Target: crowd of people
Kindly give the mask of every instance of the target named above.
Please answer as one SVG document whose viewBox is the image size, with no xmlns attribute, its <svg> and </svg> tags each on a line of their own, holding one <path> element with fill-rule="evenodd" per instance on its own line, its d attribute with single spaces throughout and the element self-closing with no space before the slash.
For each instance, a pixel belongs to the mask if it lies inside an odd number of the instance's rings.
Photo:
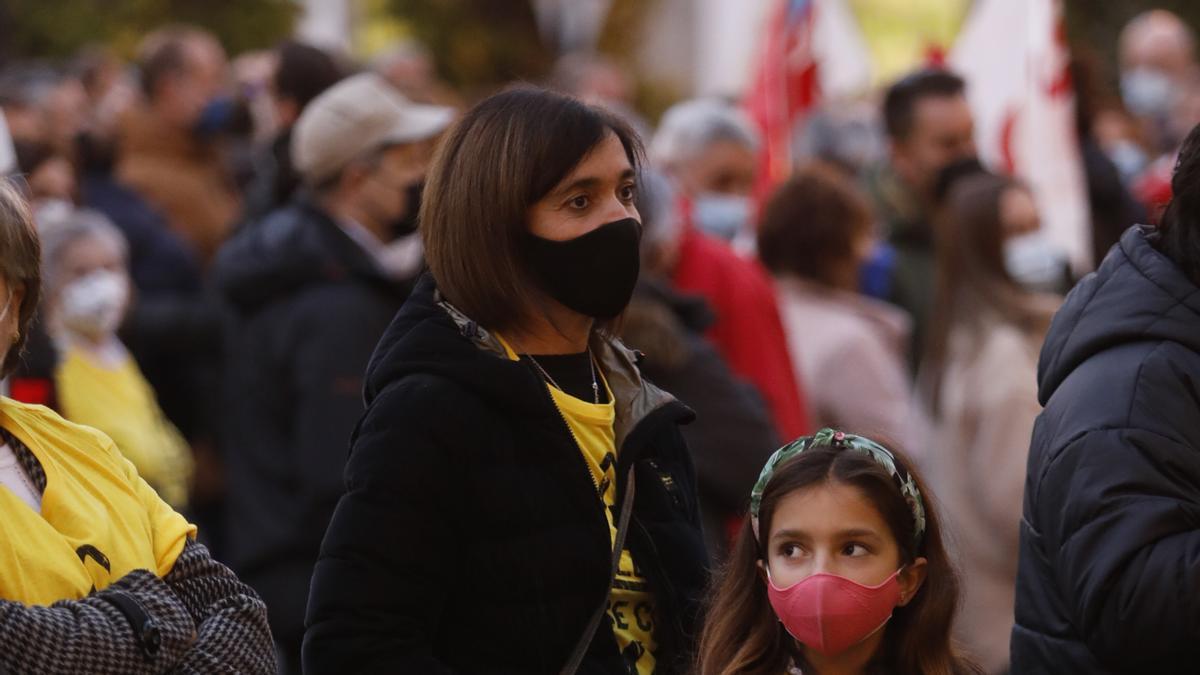
<svg viewBox="0 0 1200 675">
<path fill-rule="evenodd" d="M 215 36 L 194 26 L 169 26 L 144 37 L 132 64 L 94 47 L 63 63 L 14 62 L 0 70 L 0 107 L 17 159 L 0 188 L 0 314 L 6 396 L 0 399 L 0 531 L 10 553 L 0 557 L 0 672 L 76 672 L 733 673 L 1038 673 L 1194 671 L 1200 499 L 1200 73 L 1195 36 L 1177 16 L 1158 10 L 1135 18 L 1120 36 L 1120 92 L 1107 92 L 1088 58 L 1075 60 L 1079 137 L 1091 206 L 1096 272 L 1072 267 L 1046 236 L 1031 187 L 978 161 L 967 81 L 938 65 L 915 70 L 872 98 L 878 141 L 862 152 L 859 124 L 838 124 L 839 106 L 818 111 L 796 137 L 801 157 L 788 179 L 761 198 L 761 133 L 735 99 L 701 98 L 676 103 L 653 125 L 634 105 L 629 74 L 597 55 L 566 56 L 543 85 L 513 85 L 470 106 L 437 76 L 430 53 L 407 45 L 368 65 L 297 41 L 230 59 Z"/>
</svg>

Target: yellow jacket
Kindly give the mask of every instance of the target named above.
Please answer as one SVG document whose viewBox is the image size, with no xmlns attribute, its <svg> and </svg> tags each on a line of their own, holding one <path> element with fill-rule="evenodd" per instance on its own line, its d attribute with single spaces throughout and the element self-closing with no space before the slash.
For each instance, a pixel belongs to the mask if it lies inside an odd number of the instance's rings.
<svg viewBox="0 0 1200 675">
<path fill-rule="evenodd" d="M 135 569 L 147 569 L 162 577 L 170 571 L 188 539 L 195 537 L 196 529 L 157 496 L 106 435 L 94 429 L 69 422 L 47 408 L 0 398 L 0 426 L 29 448 L 44 469 L 46 480 L 40 515 L 5 487 L 0 487 L 0 598 L 31 605 L 84 597 L 94 590 L 101 590 Z"/>
</svg>

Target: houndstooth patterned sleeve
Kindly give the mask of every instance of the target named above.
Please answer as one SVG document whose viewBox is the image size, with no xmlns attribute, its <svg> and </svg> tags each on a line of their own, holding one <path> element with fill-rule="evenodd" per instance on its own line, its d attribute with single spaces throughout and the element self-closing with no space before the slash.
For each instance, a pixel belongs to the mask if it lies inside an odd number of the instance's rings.
<svg viewBox="0 0 1200 675">
<path fill-rule="evenodd" d="M 182 673 L 233 673 L 264 674 L 276 672 L 274 648 L 267 620 L 267 608 L 255 592 L 239 580 L 231 570 L 212 558 L 205 545 L 190 540 L 164 579 L 186 607 L 198 629 L 197 639 L 173 672 Z"/>
<path fill-rule="evenodd" d="M 107 589 L 80 600 L 62 601 L 49 606 L 28 606 L 14 601 L 0 601 L 0 671 L 16 674 L 24 673 L 122 675 L 135 675 L 165 672 L 188 652 L 195 639 L 194 623 L 187 608 L 165 583 L 151 572 L 139 570 L 127 575 Z M 121 592 L 135 599 L 142 610 L 156 625 L 161 641 L 154 655 L 147 654 L 140 644 L 127 617 L 106 596 Z"/>
</svg>

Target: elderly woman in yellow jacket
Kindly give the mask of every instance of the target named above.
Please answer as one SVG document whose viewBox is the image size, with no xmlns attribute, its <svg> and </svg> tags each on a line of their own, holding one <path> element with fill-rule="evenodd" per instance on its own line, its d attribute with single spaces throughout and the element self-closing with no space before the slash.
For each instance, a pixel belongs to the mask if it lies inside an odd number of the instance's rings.
<svg viewBox="0 0 1200 675">
<path fill-rule="evenodd" d="M 160 499 L 104 433 L 68 422 L 45 408 L 0 398 L 0 671 L 106 673 L 274 672 L 275 664 L 264 604 L 195 539 L 196 529 Z M 5 376 L 16 366 L 40 293 L 39 243 L 26 204 L 11 186 L 0 181 L 0 369 Z"/>
<path fill-rule="evenodd" d="M 53 373 L 59 412 L 70 421 L 96 428 L 112 439 L 146 482 L 172 507 L 185 511 L 193 465 L 190 447 L 175 426 L 164 416 L 152 388 L 116 333 L 129 306 L 131 283 L 127 267 L 128 245 L 120 231 L 99 212 L 79 210 L 49 222 L 38 221 L 42 252 L 42 322 L 55 345 L 58 357 Z"/>
</svg>

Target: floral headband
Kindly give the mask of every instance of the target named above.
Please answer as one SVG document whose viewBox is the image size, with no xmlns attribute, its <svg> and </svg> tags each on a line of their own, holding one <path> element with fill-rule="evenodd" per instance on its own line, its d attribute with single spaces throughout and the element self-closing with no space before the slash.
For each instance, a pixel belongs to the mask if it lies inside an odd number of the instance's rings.
<svg viewBox="0 0 1200 675">
<path fill-rule="evenodd" d="M 798 439 L 776 451 L 767 461 L 751 494 L 750 505 L 751 523 L 755 537 L 759 539 L 759 512 L 763 492 L 777 468 L 785 462 L 811 448 L 831 447 L 844 450 L 859 452 L 868 456 L 880 465 L 887 469 L 910 508 L 914 519 L 916 544 L 920 545 L 926 526 L 924 503 L 914 480 L 897 461 L 891 451 L 866 437 L 850 435 L 826 427 L 812 436 Z"/>
</svg>

